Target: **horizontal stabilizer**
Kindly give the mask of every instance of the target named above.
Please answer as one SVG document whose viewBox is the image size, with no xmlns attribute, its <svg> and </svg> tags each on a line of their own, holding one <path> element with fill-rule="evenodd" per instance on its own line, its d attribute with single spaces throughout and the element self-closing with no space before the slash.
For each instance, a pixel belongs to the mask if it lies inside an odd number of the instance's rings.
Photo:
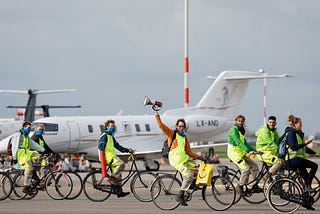
<svg viewBox="0 0 320 214">
<path fill-rule="evenodd" d="M 0 93 L 6 93 L 23 94 L 44 94 L 53 93 L 57 93 L 72 92 L 76 90 L 74 89 L 69 89 L 53 90 L 41 90 L 33 89 L 35 90 L 28 89 L 30 90 L 0 90 Z"/>
</svg>

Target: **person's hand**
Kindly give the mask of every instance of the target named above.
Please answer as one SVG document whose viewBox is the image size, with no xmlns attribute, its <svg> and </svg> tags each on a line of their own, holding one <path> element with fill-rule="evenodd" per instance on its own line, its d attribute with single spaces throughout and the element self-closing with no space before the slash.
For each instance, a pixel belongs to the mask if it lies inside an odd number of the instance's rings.
<svg viewBox="0 0 320 214">
<path fill-rule="evenodd" d="M 249 151 L 249 153 L 247 154 L 251 155 L 255 155 L 257 153 L 254 151 Z"/>
<path fill-rule="evenodd" d="M 156 108 L 156 106 L 154 104 L 152 107 L 153 110 L 155 115 L 158 115 L 158 111 L 161 109 Z"/>
<path fill-rule="evenodd" d="M 130 148 L 129 147 L 129 152 L 130 154 L 134 154 L 135 153 L 134 149 Z"/>
<path fill-rule="evenodd" d="M 207 159 L 205 157 L 201 156 L 200 155 L 198 159 L 202 161 L 205 161 Z"/>
<path fill-rule="evenodd" d="M 312 143 L 313 139 L 309 139 L 305 141 L 306 146 L 307 145 L 311 143 Z"/>
</svg>

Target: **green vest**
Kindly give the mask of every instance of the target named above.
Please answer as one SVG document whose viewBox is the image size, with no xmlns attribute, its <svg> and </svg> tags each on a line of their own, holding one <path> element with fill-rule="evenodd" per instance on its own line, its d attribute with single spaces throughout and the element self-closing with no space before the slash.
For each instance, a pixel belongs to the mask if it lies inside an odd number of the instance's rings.
<svg viewBox="0 0 320 214">
<path fill-rule="evenodd" d="M 114 147 L 114 143 L 112 135 L 110 135 L 104 132 L 101 136 L 100 139 L 103 135 L 107 135 L 107 140 L 105 150 L 105 154 L 106 164 L 113 169 L 114 167 L 118 165 L 118 162 L 116 158 L 116 153 Z M 99 152 L 99 156 L 100 157 L 100 154 Z M 101 159 L 99 158 L 99 160 Z"/>
<path fill-rule="evenodd" d="M 39 140 L 39 145 L 42 147 L 44 147 L 44 139 L 43 141 L 40 137 Z"/>
<path fill-rule="evenodd" d="M 290 147 L 288 148 L 289 158 L 290 160 L 296 157 L 305 158 L 305 148 L 301 148 L 296 151 L 293 151 Z M 305 139 L 302 139 L 299 134 L 296 134 L 296 138 L 298 142 L 299 145 L 303 144 Z M 286 160 L 288 160 L 288 158 L 286 155 Z"/>
<path fill-rule="evenodd" d="M 233 161 L 235 163 L 239 162 L 246 153 L 247 152 L 240 148 L 240 147 L 229 144 L 228 143 L 228 148 L 227 152 L 229 159 Z M 244 144 L 245 142 L 245 137 L 239 130 L 240 141 Z"/>
<path fill-rule="evenodd" d="M 22 135 L 22 142 L 19 148 L 22 149 L 27 149 L 29 146 L 29 142 L 28 137 L 22 134 L 21 137 Z"/>
<path fill-rule="evenodd" d="M 178 145 L 177 147 L 169 151 L 169 161 L 170 165 L 179 171 L 183 176 L 187 176 L 188 175 L 187 171 L 189 167 L 190 168 L 196 166 L 187 160 L 189 160 L 189 156 L 186 153 L 185 149 L 186 141 L 186 137 L 183 137 L 177 133 L 176 136 L 176 138 Z"/>
<path fill-rule="evenodd" d="M 29 141 L 28 137 L 22 134 L 21 136 L 22 140 L 21 144 L 17 152 L 17 160 L 20 165 L 25 169 L 29 168 L 28 167 L 27 163 L 30 159 L 31 161 L 31 156 L 33 152 L 32 151 L 28 149 L 29 145 Z"/>
</svg>

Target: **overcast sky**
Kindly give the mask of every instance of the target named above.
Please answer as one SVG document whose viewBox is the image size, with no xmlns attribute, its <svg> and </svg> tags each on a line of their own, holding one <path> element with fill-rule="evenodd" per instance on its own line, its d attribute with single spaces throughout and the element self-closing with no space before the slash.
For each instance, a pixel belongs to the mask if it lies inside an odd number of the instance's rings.
<svg viewBox="0 0 320 214">
<path fill-rule="evenodd" d="M 39 105 L 45 104 L 56 105 L 82 105 L 81 109 L 52 110 L 51 115 L 104 115 L 117 114 L 121 109 L 125 115 L 150 114 L 150 108 L 143 107 L 143 99 L 146 94 L 165 103 L 163 110 L 183 107 L 184 43 L 184 0 L 40 0 L 0 0 L 0 89 L 76 89 L 78 91 L 64 94 L 39 95 L 37 100 Z M 275 79 L 268 81 L 267 96 L 267 114 L 278 115 L 278 128 L 281 133 L 285 129 L 287 113 L 292 113 L 302 118 L 305 132 L 309 135 L 319 131 L 319 107 L 320 101 L 317 94 L 320 90 L 320 26 L 319 0 L 190 0 L 189 56 L 190 60 L 189 72 L 190 106 L 195 105 L 212 83 L 206 76 L 217 76 L 222 70 L 254 70 L 263 69 L 269 74 L 289 73 L 296 77 L 284 79 Z M 250 81 L 248 91 L 241 105 L 240 113 L 246 116 L 247 128 L 254 131 L 263 123 L 263 80 Z M 15 117 L 15 110 L 5 108 L 9 105 L 26 105 L 27 95 L 2 94 L 0 96 L 0 117 Z"/>
</svg>

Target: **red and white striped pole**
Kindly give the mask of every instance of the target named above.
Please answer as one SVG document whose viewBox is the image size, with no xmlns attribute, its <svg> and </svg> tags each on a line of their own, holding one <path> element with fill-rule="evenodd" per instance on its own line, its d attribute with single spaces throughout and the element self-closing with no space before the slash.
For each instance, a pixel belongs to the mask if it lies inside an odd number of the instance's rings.
<svg viewBox="0 0 320 214">
<path fill-rule="evenodd" d="M 263 117 L 264 119 L 263 124 L 267 124 L 266 123 L 267 118 L 266 120 L 267 112 L 266 105 L 267 99 L 266 97 L 267 93 L 267 87 L 266 89 L 267 85 L 266 87 L 267 83 L 267 78 L 264 78 L 264 110 Z M 262 73 L 263 75 L 267 75 L 263 69 L 259 69 L 258 72 Z"/>
<path fill-rule="evenodd" d="M 189 0 L 185 0 L 185 50 L 184 67 L 184 104 L 185 108 L 188 107 L 189 101 L 189 95 L 188 78 L 189 67 L 188 50 L 188 31 L 189 19 L 188 15 L 189 11 Z"/>
</svg>

